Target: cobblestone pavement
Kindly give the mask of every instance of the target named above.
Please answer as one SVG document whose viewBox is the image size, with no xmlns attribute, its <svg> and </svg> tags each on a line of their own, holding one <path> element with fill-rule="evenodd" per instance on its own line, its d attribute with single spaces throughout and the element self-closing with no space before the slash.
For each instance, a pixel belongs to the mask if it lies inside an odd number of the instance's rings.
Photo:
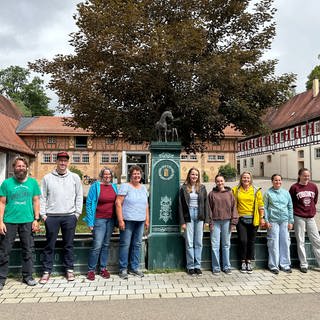
<svg viewBox="0 0 320 320">
<path fill-rule="evenodd" d="M 293 274 L 287 274 L 281 271 L 279 275 L 274 275 L 267 270 L 255 270 L 253 274 L 243 274 L 234 269 L 231 275 L 221 274 L 217 276 L 208 271 L 204 271 L 202 277 L 192 277 L 183 272 L 151 274 L 146 274 L 144 278 L 129 276 L 129 280 L 121 280 L 117 275 L 113 275 L 107 280 L 97 276 L 95 281 L 88 281 L 84 275 L 77 276 L 75 281 L 69 283 L 62 277 L 52 277 L 46 285 L 39 284 L 34 287 L 29 287 L 15 279 L 8 279 L 4 288 L 0 293 L 0 304 L 19 303 L 49 303 L 88 301 L 98 301 L 144 299 L 189 298 L 222 296 L 269 295 L 315 293 L 320 293 L 320 272 L 315 270 L 309 270 L 307 274 L 303 274 L 297 269 L 293 269 Z"/>
</svg>

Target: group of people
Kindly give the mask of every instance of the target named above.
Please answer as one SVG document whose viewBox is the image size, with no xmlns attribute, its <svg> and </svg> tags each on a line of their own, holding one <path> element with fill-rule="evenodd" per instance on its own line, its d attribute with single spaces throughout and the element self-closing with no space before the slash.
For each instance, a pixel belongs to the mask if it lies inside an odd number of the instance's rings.
<svg viewBox="0 0 320 320">
<path fill-rule="evenodd" d="M 247 171 L 241 174 L 239 184 L 232 189 L 226 186 L 224 177 L 219 174 L 215 177 L 215 186 L 208 194 L 204 185 L 200 183 L 200 171 L 196 168 L 191 168 L 179 192 L 179 221 L 185 236 L 186 266 L 188 275 L 202 275 L 201 263 L 203 232 L 204 226 L 208 226 L 210 230 L 212 261 L 212 273 L 217 276 L 221 271 L 231 275 L 230 252 L 230 244 L 231 232 L 236 229 L 239 241 L 240 271 L 249 274 L 253 272 L 252 261 L 255 257 L 255 241 L 258 228 L 267 228 L 268 266 L 272 273 L 277 274 L 282 270 L 287 273 L 291 272 L 289 232 L 294 226 L 301 272 L 307 273 L 308 268 L 304 243 L 306 229 L 318 264 L 320 265 L 320 236 L 314 219 L 318 197 L 318 190 L 316 185 L 310 181 L 310 171 L 304 168 L 299 170 L 297 183 L 292 185 L 289 192 L 282 188 L 282 176 L 276 173 L 271 177 L 272 185 L 263 196 L 260 188 L 254 186 L 251 174 Z M 38 283 L 47 284 L 53 269 L 54 250 L 60 229 L 63 245 L 63 265 L 67 281 L 74 281 L 74 266 L 73 243 L 77 221 L 82 212 L 83 204 L 83 192 L 81 180 L 78 175 L 68 170 L 69 156 L 67 152 L 63 151 L 57 154 L 56 169 L 44 176 L 40 189 L 36 180 L 28 176 L 28 162 L 24 157 L 18 156 L 13 161 L 13 176 L 3 181 L 0 188 L 0 290 L 2 290 L 8 274 L 9 257 L 17 232 L 20 239 L 22 255 L 22 281 L 31 287 L 37 284 L 32 275 L 33 269 L 32 253 L 34 245 L 33 233 L 38 232 L 40 218 L 44 221 L 46 233 L 46 244 L 43 251 L 43 273 Z M 107 279 L 111 276 L 107 269 L 110 240 L 116 223 L 120 231 L 119 252 L 119 277 L 126 280 L 129 274 L 140 277 L 145 276 L 139 267 L 143 234 L 149 226 L 148 190 L 141 182 L 142 169 L 135 165 L 129 168 L 129 182 L 122 184 L 119 189 L 113 182 L 113 171 L 109 168 L 103 168 L 99 174 L 100 180 L 91 185 L 86 201 L 86 215 L 84 219 L 92 233 L 93 243 L 88 259 L 87 280 L 94 280 L 98 264 L 100 276 Z M 222 260 L 220 262 L 220 247 Z"/>
<path fill-rule="evenodd" d="M 318 199 L 318 187 L 310 181 L 310 173 L 308 169 L 302 167 L 298 173 L 298 181 L 292 185 L 289 191 L 282 188 L 282 178 L 280 174 L 274 174 L 271 178 L 272 185 L 263 195 L 261 189 L 254 185 L 251 173 L 245 171 L 241 174 L 239 184 L 231 189 L 225 185 L 225 178 L 219 174 L 215 177 L 215 186 L 208 194 L 204 185 L 200 183 L 200 171 L 196 168 L 190 168 L 185 183 L 181 186 L 179 196 L 179 216 L 180 224 L 185 236 L 186 258 L 187 273 L 192 276 L 202 274 L 201 267 L 202 241 L 204 226 L 208 226 L 210 230 L 212 265 L 212 273 L 217 276 L 222 271 L 227 274 L 231 274 L 230 253 L 230 241 L 232 231 L 236 229 L 238 238 L 240 263 L 240 272 L 250 274 L 254 271 L 252 262 L 255 258 L 255 242 L 258 228 L 267 229 L 268 267 L 272 273 L 278 274 L 280 270 L 291 274 L 290 245 L 290 236 L 289 231 L 294 228 L 300 265 L 300 271 L 304 273 L 308 272 L 308 265 L 305 248 L 305 230 L 306 230 L 317 262 L 320 267 L 320 237 L 314 217 L 316 213 L 316 206 Z"/>
<path fill-rule="evenodd" d="M 43 250 L 42 259 L 43 271 L 39 283 L 43 285 L 47 283 L 53 270 L 54 252 L 59 231 L 61 231 L 63 247 L 63 263 L 66 279 L 71 282 L 75 279 L 74 270 L 74 239 L 77 221 L 82 212 L 83 206 L 83 191 L 80 176 L 68 170 L 69 156 L 67 152 L 63 151 L 57 154 L 56 167 L 53 171 L 43 177 L 40 188 L 36 180 L 28 176 L 28 160 L 21 156 L 17 156 L 12 163 L 13 171 L 13 176 L 3 181 L 0 188 L 0 291 L 4 286 L 7 278 L 10 254 L 17 234 L 20 240 L 22 256 L 22 281 L 29 286 L 35 286 L 37 283 L 33 277 L 33 263 L 34 233 L 38 232 L 40 220 L 44 221 L 46 233 L 46 244 Z M 87 279 L 94 280 L 99 257 L 100 275 L 104 278 L 109 278 L 110 274 L 107 269 L 109 243 L 116 221 L 120 230 L 119 275 L 122 279 L 128 279 L 128 273 L 142 278 L 144 275 L 139 269 L 141 245 L 144 229 L 149 227 L 149 217 L 148 194 L 146 187 L 140 183 L 143 170 L 138 166 L 132 166 L 129 171 L 130 182 L 122 184 L 119 191 L 116 184 L 112 183 L 113 174 L 111 169 L 103 168 L 100 173 L 100 181 L 94 183 L 90 188 L 86 202 L 86 215 L 85 220 L 93 236 L 93 245 L 89 254 Z"/>
</svg>

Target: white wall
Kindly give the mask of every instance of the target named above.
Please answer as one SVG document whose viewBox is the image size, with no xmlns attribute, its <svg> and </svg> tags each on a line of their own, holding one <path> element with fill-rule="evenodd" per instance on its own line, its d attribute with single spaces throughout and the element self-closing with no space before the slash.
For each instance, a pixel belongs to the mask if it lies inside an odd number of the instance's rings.
<svg viewBox="0 0 320 320">
<path fill-rule="evenodd" d="M 5 181 L 6 165 L 6 154 L 1 152 L 0 152 L 0 183 L 2 183 L 4 179 Z"/>
</svg>

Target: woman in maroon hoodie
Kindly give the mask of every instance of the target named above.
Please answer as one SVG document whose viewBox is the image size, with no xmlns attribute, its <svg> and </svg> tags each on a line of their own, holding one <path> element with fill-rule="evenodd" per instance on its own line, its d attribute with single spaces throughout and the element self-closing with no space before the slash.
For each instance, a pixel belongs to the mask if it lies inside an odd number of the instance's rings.
<svg viewBox="0 0 320 320">
<path fill-rule="evenodd" d="M 208 199 L 210 210 L 209 216 L 210 220 L 210 234 L 212 250 L 212 271 L 214 275 L 218 275 L 221 269 L 220 264 L 220 242 L 221 240 L 222 254 L 222 270 L 227 274 L 231 274 L 230 253 L 230 242 L 231 232 L 235 227 L 238 221 L 238 216 L 235 199 L 231 189 L 225 186 L 225 181 L 222 175 L 218 174 L 215 178 L 216 187 L 208 194 Z"/>
<path fill-rule="evenodd" d="M 316 213 L 316 206 L 318 199 L 318 189 L 316 185 L 310 181 L 310 171 L 305 168 L 301 168 L 298 173 L 298 179 L 297 183 L 293 184 L 290 189 L 289 192 L 291 196 L 293 204 L 294 218 L 294 227 L 297 244 L 298 253 L 300 264 L 300 271 L 307 274 L 308 264 L 306 257 L 305 245 L 305 231 L 306 229 L 318 265 L 320 266 L 320 237 L 314 217 Z"/>
</svg>

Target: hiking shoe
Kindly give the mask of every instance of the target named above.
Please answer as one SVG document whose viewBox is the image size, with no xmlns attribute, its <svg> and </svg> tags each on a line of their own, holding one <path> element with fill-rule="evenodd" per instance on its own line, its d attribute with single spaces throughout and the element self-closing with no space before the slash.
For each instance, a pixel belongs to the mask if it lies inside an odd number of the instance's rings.
<svg viewBox="0 0 320 320">
<path fill-rule="evenodd" d="M 120 278 L 125 280 L 128 279 L 128 274 L 126 270 L 123 270 L 119 272 L 119 276 Z"/>
<path fill-rule="evenodd" d="M 195 276 L 195 270 L 193 269 L 188 269 L 187 272 L 187 274 L 191 276 Z"/>
<path fill-rule="evenodd" d="M 91 281 L 94 281 L 95 279 L 95 272 L 93 271 L 88 271 L 87 274 L 87 279 Z"/>
<path fill-rule="evenodd" d="M 75 280 L 75 276 L 73 271 L 69 270 L 66 272 L 66 277 L 67 281 L 73 281 Z"/>
<path fill-rule="evenodd" d="M 300 271 L 303 273 L 307 273 L 308 272 L 308 268 L 306 267 L 300 267 Z"/>
<path fill-rule="evenodd" d="M 247 273 L 247 266 L 245 262 L 242 262 L 240 270 L 241 273 Z"/>
<path fill-rule="evenodd" d="M 202 276 L 202 272 L 201 269 L 197 268 L 195 268 L 194 271 L 197 276 Z"/>
<path fill-rule="evenodd" d="M 102 270 L 101 268 L 100 275 L 101 277 L 105 279 L 109 279 L 110 278 L 110 274 L 108 270 L 104 268 Z"/>
<path fill-rule="evenodd" d="M 276 275 L 280 274 L 279 273 L 279 270 L 277 269 L 270 269 L 270 272 Z"/>
<path fill-rule="evenodd" d="M 246 266 L 246 270 L 248 274 L 252 274 L 253 272 L 253 270 L 252 265 L 249 261 Z"/>
<path fill-rule="evenodd" d="M 26 278 L 28 279 L 23 279 L 23 283 L 27 284 L 29 286 L 34 286 L 38 283 L 32 278 Z"/>
<path fill-rule="evenodd" d="M 214 276 L 219 276 L 220 274 L 220 270 L 213 270 L 212 273 Z"/>
<path fill-rule="evenodd" d="M 50 277 L 50 276 L 49 272 L 44 272 L 40 280 L 39 281 L 40 284 L 46 284 L 48 281 Z"/>
<path fill-rule="evenodd" d="M 144 273 L 142 271 L 136 270 L 130 270 L 129 273 L 130 274 L 141 278 L 144 277 Z"/>
<path fill-rule="evenodd" d="M 232 273 L 231 269 L 225 269 L 223 272 L 228 275 L 231 275 Z"/>
</svg>

